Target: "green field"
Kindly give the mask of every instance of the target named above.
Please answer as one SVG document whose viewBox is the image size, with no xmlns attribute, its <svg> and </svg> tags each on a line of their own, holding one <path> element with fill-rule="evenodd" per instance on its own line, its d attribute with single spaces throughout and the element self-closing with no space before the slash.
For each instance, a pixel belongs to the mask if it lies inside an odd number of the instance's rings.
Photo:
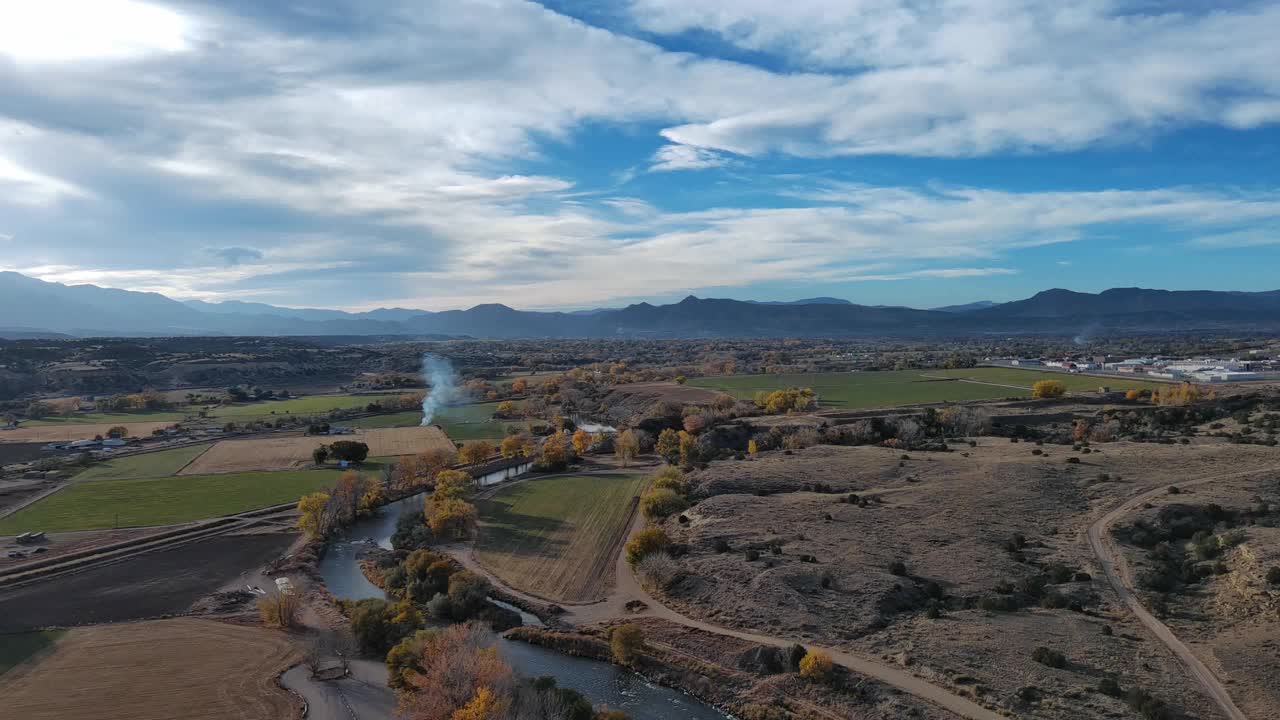
<svg viewBox="0 0 1280 720">
<path fill-rule="evenodd" d="M 418 410 L 401 412 L 355 419 L 348 421 L 342 421 L 341 425 L 357 428 L 370 429 L 404 427 L 412 427 L 420 424 L 422 413 Z"/>
<path fill-rule="evenodd" d="M 1091 392 L 1104 385 L 1117 389 L 1152 387 L 1154 383 L 1005 368 L 984 367 L 959 370 L 923 370 L 718 376 L 689 379 L 689 385 L 723 391 L 740 399 L 751 400 L 757 392 L 794 387 L 810 387 L 816 392 L 822 409 L 864 409 L 950 401 L 984 400 L 1011 397 L 1029 397 L 1032 384 L 1043 379 L 1062 380 L 1071 392 Z M 941 377 L 961 378 L 978 382 L 937 379 Z"/>
<path fill-rule="evenodd" d="M 166 477 L 172 475 L 210 447 L 210 442 L 197 445 L 113 459 L 92 466 L 75 476 L 74 480 L 110 480 Z"/>
<path fill-rule="evenodd" d="M 333 409 L 362 409 L 371 403 L 400 393 L 382 393 L 376 394 L 321 395 L 253 403 L 229 405 L 210 409 L 209 414 L 213 417 L 234 420 L 268 418 L 278 415 L 323 415 Z"/>
<path fill-rule="evenodd" d="M 36 653 L 53 646 L 61 636 L 65 634 L 66 630 L 48 630 L 5 635 L 0 643 L 0 676 Z"/>
<path fill-rule="evenodd" d="M 514 426 L 523 429 L 527 428 L 527 422 L 521 419 L 499 420 L 491 418 L 499 402 L 488 402 L 448 407 L 438 412 L 433 419 L 433 424 L 438 424 L 453 441 L 464 441 L 476 439 L 496 440 L 505 437 L 507 426 Z M 517 408 L 524 406 L 523 401 L 512 401 Z"/>
<path fill-rule="evenodd" d="M 1015 368 L 989 367 L 981 367 L 969 369 L 926 371 L 929 375 L 938 375 L 977 380 L 984 382 L 1024 386 L 1030 388 L 1032 384 L 1041 380 L 1058 380 L 1065 384 L 1069 392 L 1095 392 L 1104 385 L 1112 390 L 1147 389 L 1158 388 L 1162 384 L 1150 381 L 1132 380 L 1115 377 L 1101 377 L 1059 372 L 1027 370 Z"/>
<path fill-rule="evenodd" d="M 0 521 L 0 535 L 11 535 L 36 530 L 55 532 L 184 523 L 294 501 L 309 492 L 331 486 L 341 473 L 336 470 L 300 470 L 175 477 L 152 479 L 108 480 L 72 484 Z"/>
<path fill-rule="evenodd" d="M 80 413 L 70 416 L 48 417 L 36 420 L 24 421 L 21 425 L 31 427 L 41 426 L 116 423 L 127 426 L 131 423 L 182 421 L 185 417 L 183 413 L 170 411 L 146 411 L 133 413 Z"/>
<path fill-rule="evenodd" d="M 640 493 L 648 479 L 638 475 L 561 476 L 513 484 L 478 504 L 481 525 L 476 547 L 478 560 L 512 586 L 545 598 L 568 601 L 594 600 L 605 595 L 619 545 L 627 525 L 632 498 Z"/>
</svg>

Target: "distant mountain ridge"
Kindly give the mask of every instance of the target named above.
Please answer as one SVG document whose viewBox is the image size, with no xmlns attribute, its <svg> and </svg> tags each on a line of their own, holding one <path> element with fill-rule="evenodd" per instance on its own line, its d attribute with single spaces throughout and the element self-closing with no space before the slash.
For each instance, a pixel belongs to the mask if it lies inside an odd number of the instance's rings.
<svg viewBox="0 0 1280 720">
<path fill-rule="evenodd" d="M 619 308 L 571 312 L 520 311 L 501 304 L 482 304 L 468 309 L 433 312 L 387 307 L 362 313 L 320 309 L 293 309 L 252 302 L 175 301 L 160 294 L 45 282 L 14 272 L 0 272 L 0 325 L 19 337 L 165 335 L 462 336 L 478 338 L 840 336 L 901 336 L 1005 334 L 1067 334 L 1087 329 L 1091 332 L 1225 330 L 1280 331 L 1280 292 L 1172 291 L 1121 287 L 1094 294 L 1053 288 L 1023 300 L 1000 304 L 983 302 L 925 310 L 894 306 L 867 306 L 829 297 L 783 302 L 687 297 L 677 303 L 658 305 L 643 302 Z"/>
</svg>

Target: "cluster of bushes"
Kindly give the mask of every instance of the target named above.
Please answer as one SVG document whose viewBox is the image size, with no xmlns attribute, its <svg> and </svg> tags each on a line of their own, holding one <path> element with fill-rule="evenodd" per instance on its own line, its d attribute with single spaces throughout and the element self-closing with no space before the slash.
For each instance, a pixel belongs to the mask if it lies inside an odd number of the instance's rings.
<svg viewBox="0 0 1280 720">
<path fill-rule="evenodd" d="M 1219 559 L 1223 553 L 1243 540 L 1243 532 L 1235 528 L 1245 524 L 1272 524 L 1276 519 L 1269 503 L 1259 502 L 1253 507 L 1243 510 L 1228 509 L 1213 503 L 1203 505 L 1171 504 L 1161 508 L 1153 520 L 1139 519 L 1128 526 L 1117 528 L 1113 531 L 1120 540 L 1148 549 L 1147 557 L 1152 566 L 1139 576 L 1139 584 L 1146 589 L 1162 593 L 1176 592 L 1186 585 L 1194 585 L 1213 575 L 1225 573 L 1228 567 Z M 1170 487 L 1170 494 L 1176 494 L 1176 488 Z"/>
<path fill-rule="evenodd" d="M 1039 572 L 1022 578 L 1016 581 L 1002 580 L 993 588 L 994 594 L 978 598 L 977 607 L 988 612 L 1010 612 L 1036 604 L 1049 609 L 1069 608 L 1078 611 L 1083 609 L 1082 604 L 1055 590 L 1052 586 L 1073 582 L 1085 582 L 1092 579 L 1088 573 L 1075 570 L 1059 562 L 1047 566 Z M 1027 545 L 1025 538 L 1016 534 L 1004 547 L 1017 558 L 1022 558 L 1022 551 Z"/>
<path fill-rule="evenodd" d="M 645 518 L 654 522 L 659 522 L 671 515 L 681 512 L 690 505 L 686 496 L 687 490 L 687 481 L 682 470 L 673 466 L 666 466 L 652 476 L 650 487 L 640 497 L 640 509 Z"/>
</svg>

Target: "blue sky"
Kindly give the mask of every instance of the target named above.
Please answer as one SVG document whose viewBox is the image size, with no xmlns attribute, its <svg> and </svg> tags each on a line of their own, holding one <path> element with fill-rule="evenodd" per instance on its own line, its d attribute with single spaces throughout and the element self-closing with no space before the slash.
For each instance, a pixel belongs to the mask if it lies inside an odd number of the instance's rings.
<svg viewBox="0 0 1280 720">
<path fill-rule="evenodd" d="M 783 300 L 829 294 L 862 303 L 926 307 L 984 299 L 1013 300 L 1053 286 L 1092 291 L 1118 286 L 1258 290 L 1280 288 L 1280 47 L 1280 2 L 1145 4 L 1100 0 L 1068 6 L 1015 0 L 628 0 L 619 2 L 458 0 L 452 2 L 44 0 L 0 5 L 0 267 L 55 281 L 158 291 L 181 298 L 254 300 L 292 306 L 453 308 L 494 301 L 525 308 L 576 308 L 701 296 Z"/>
</svg>

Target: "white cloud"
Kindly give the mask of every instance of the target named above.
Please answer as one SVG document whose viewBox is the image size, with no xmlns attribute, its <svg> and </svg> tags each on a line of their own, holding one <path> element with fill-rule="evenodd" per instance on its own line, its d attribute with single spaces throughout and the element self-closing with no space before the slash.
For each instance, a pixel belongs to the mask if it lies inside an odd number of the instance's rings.
<svg viewBox="0 0 1280 720">
<path fill-rule="evenodd" d="M 725 166 L 729 160 L 719 153 L 701 148 L 684 145 L 666 145 L 655 152 L 652 159 L 653 163 L 650 168 L 651 172 L 704 169 Z"/>
<path fill-rule="evenodd" d="M 1225 233 L 1207 235 L 1196 237 L 1189 241 L 1189 245 L 1202 248 L 1215 249 L 1256 247 L 1272 245 L 1280 245 L 1280 223 L 1270 227 L 1252 228 Z"/>
<path fill-rule="evenodd" d="M 87 2 L 72 0 L 4 0 L 0 5 L 0 56 L 7 55 L 20 62 L 64 62 L 127 58 L 159 52 L 176 52 L 188 48 L 188 36 L 193 30 L 191 22 L 178 13 L 158 5 L 130 0 L 91 0 Z"/>
<path fill-rule="evenodd" d="M 879 153 L 943 156 L 981 155 L 1004 150 L 1063 150 L 1132 139 L 1178 126 L 1208 123 L 1250 128 L 1280 120 L 1280 46 L 1273 39 L 1280 22 L 1280 5 L 1273 3 L 1233 3 L 1202 12 L 1178 6 L 1140 5 L 1104 0 L 1061 7 L 1036 0 L 948 0 L 924 4 L 907 0 L 798 0 L 789 3 L 766 0 L 633 0 L 627 7 L 641 28 L 664 35 L 704 29 L 748 50 L 773 53 L 803 70 L 831 78 L 829 89 L 794 94 L 785 104 L 761 102 L 667 129 L 663 135 L 674 142 L 756 156 L 772 150 L 817 157 Z"/>
</svg>

